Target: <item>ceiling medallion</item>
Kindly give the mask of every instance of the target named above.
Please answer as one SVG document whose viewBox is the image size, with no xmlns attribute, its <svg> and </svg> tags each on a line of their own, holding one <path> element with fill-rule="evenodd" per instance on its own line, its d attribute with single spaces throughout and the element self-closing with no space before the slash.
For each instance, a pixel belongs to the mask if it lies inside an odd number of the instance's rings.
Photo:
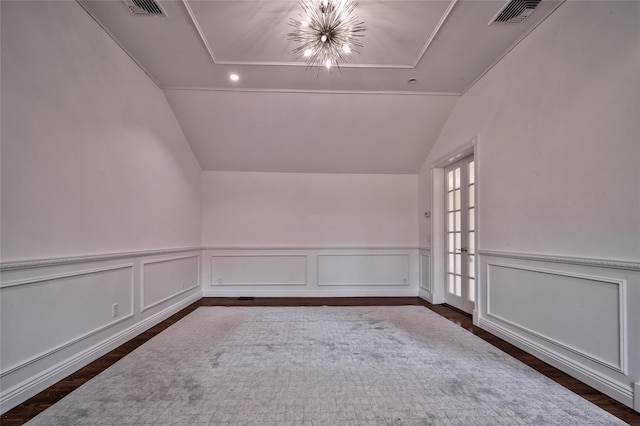
<svg viewBox="0 0 640 426">
<path fill-rule="evenodd" d="M 328 69 L 335 65 L 339 68 L 339 64 L 350 60 L 352 51 L 358 53 L 357 48 L 362 48 L 363 44 L 359 40 L 364 36 L 363 32 L 367 29 L 365 23 L 352 14 L 359 3 L 346 0 L 322 0 L 318 2 L 300 0 L 299 5 L 302 9 L 299 19 L 291 18 L 289 24 L 293 27 L 293 31 L 287 34 L 289 39 L 299 44 L 297 48 L 293 49 L 293 53 L 299 58 L 304 58 L 309 66 L 324 66 Z"/>
</svg>

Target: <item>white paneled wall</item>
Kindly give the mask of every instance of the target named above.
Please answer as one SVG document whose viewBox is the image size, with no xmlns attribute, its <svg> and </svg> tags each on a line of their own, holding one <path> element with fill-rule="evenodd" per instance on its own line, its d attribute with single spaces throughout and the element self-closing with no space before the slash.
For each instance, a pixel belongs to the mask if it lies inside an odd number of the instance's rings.
<svg viewBox="0 0 640 426">
<path fill-rule="evenodd" d="M 431 249 L 420 249 L 420 281 L 419 296 L 426 300 L 431 301 L 433 297 L 433 287 L 431 273 L 432 268 L 431 265 Z"/>
<path fill-rule="evenodd" d="M 155 253 L 151 252 L 61 259 L 57 261 L 38 261 L 19 263 L 4 263 L 1 275 L 0 293 L 2 332 L 0 336 L 0 367 L 1 389 L 0 405 L 3 412 L 32 396 L 183 308 L 201 297 L 200 272 L 200 249 L 188 251 Z"/>
<path fill-rule="evenodd" d="M 317 286 L 406 286 L 409 282 L 409 254 L 324 254 L 318 255 L 318 273 Z"/>
<path fill-rule="evenodd" d="M 210 256 L 211 266 L 211 283 L 220 286 L 253 286 L 306 285 L 307 265 L 307 258 L 303 255 L 270 254 L 248 255 L 214 255 Z"/>
<path fill-rule="evenodd" d="M 141 313 L 183 293 L 188 292 L 200 286 L 200 253 L 177 257 L 157 259 L 141 262 L 142 269 L 141 288 Z"/>
<path fill-rule="evenodd" d="M 480 268 L 479 295 L 476 318 L 480 326 L 537 356 L 629 406 L 633 406 L 634 393 L 633 386 L 640 376 L 640 361 L 639 357 L 640 337 L 640 264 L 628 262 L 527 255 L 508 253 L 480 251 Z"/>
<path fill-rule="evenodd" d="M 204 296 L 221 296 L 232 297 L 249 296 L 298 297 L 302 296 L 315 297 L 364 296 L 416 296 L 418 292 L 419 271 L 418 250 L 413 248 L 286 248 L 244 248 L 240 249 L 210 248 L 204 250 L 203 279 L 204 284 L 203 288 Z"/>
</svg>

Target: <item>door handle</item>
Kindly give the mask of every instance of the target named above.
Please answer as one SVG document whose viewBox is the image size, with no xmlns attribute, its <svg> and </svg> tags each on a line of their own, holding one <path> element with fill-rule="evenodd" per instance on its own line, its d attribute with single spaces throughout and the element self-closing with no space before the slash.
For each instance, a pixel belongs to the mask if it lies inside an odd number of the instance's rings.
<svg viewBox="0 0 640 426">
<path fill-rule="evenodd" d="M 468 252 L 468 249 L 466 247 L 462 247 L 462 248 L 456 250 L 459 251 L 462 253 L 464 253 Z"/>
</svg>

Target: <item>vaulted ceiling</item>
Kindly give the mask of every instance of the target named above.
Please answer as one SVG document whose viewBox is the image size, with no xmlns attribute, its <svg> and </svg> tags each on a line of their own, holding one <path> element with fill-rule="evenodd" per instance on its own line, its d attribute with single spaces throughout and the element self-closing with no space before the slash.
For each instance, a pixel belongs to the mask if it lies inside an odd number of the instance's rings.
<svg viewBox="0 0 640 426">
<path fill-rule="evenodd" d="M 519 24 L 490 23 L 506 4 L 501 0 L 361 0 L 355 13 L 367 26 L 362 49 L 338 69 L 310 68 L 291 52 L 297 46 L 287 38 L 289 19 L 298 17 L 301 9 L 296 1 L 272 0 L 159 0 L 165 14 L 156 16 L 134 15 L 121 0 L 78 0 L 82 5 L 165 92 L 179 122 L 204 170 L 351 173 L 416 173 L 438 136 L 458 97 L 561 4 L 563 0 L 544 0 L 524 22 Z M 232 73 L 239 75 L 239 81 L 229 80 Z"/>
</svg>

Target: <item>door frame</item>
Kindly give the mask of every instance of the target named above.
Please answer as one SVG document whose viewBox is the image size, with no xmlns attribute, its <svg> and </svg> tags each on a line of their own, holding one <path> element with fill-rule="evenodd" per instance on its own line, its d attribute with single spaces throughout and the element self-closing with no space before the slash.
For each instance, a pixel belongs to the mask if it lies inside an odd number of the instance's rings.
<svg viewBox="0 0 640 426">
<path fill-rule="evenodd" d="M 479 165 L 478 160 L 478 137 L 476 136 L 467 143 L 441 157 L 430 165 L 431 173 L 431 278 L 432 287 L 431 303 L 438 304 L 445 303 L 446 287 L 446 268 L 445 197 L 445 168 L 449 165 L 468 156 L 473 156 L 475 163 L 475 206 L 475 245 L 477 254 L 479 244 L 480 234 L 478 226 L 479 204 L 481 199 L 479 195 L 480 187 L 478 176 Z M 477 308 L 480 297 L 480 284 L 481 278 L 478 273 L 479 263 L 476 255 L 475 306 L 473 312 L 473 323 L 477 323 Z"/>
</svg>

